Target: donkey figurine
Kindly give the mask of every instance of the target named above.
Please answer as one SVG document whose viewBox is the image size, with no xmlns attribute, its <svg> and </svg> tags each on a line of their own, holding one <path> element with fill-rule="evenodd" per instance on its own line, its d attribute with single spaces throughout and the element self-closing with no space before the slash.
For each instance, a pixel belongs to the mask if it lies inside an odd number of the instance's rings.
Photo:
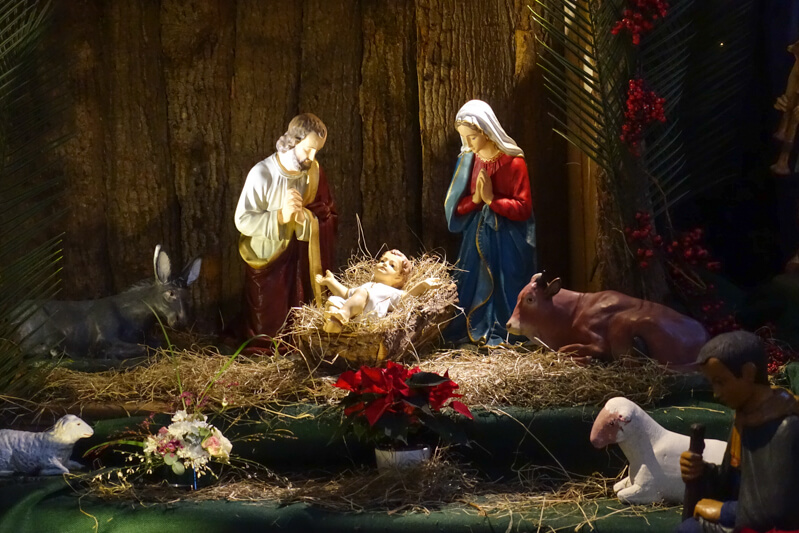
<svg viewBox="0 0 799 533">
<path fill-rule="evenodd" d="M 187 311 L 188 287 L 198 278 L 201 266 L 201 257 L 190 261 L 178 276 L 173 276 L 168 255 L 157 244 L 154 255 L 155 279 L 141 281 L 122 293 L 97 300 L 73 301 L 47 300 L 37 308 L 31 304 L 18 315 L 24 317 L 17 330 L 18 341 L 24 352 L 39 355 L 54 355 L 63 352 L 74 358 L 93 358 L 122 359 L 146 355 L 146 335 L 156 320 L 155 313 L 170 326 L 178 326 L 186 323 Z"/>
</svg>

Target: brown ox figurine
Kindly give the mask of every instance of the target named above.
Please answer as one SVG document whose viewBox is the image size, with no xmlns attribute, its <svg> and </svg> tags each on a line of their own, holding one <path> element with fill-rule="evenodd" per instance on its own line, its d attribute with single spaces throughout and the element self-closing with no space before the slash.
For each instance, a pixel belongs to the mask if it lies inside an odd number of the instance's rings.
<svg viewBox="0 0 799 533">
<path fill-rule="evenodd" d="M 637 353 L 650 357 L 660 363 L 681 370 L 688 370 L 694 363 L 700 349 L 708 339 L 708 333 L 700 323 L 663 305 L 639 299 L 614 291 L 583 293 L 562 289 L 560 277 L 547 283 L 539 272 L 533 276 L 530 283 L 519 294 L 516 307 L 506 326 L 511 334 L 524 336 L 541 342 L 551 349 L 572 354 L 577 363 L 590 363 L 593 359 L 612 360 L 622 355 Z"/>
</svg>

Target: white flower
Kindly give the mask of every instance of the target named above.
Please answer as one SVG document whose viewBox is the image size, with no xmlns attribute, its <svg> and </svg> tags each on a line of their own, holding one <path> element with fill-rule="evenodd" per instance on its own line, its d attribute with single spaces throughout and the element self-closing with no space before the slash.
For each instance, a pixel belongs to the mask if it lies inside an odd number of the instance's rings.
<svg viewBox="0 0 799 533">
<path fill-rule="evenodd" d="M 190 414 L 183 410 L 179 410 L 173 415 L 172 420 L 173 422 L 190 421 L 194 421 L 198 420 L 203 422 L 207 420 L 207 416 L 200 413 L 194 413 Z"/>
</svg>

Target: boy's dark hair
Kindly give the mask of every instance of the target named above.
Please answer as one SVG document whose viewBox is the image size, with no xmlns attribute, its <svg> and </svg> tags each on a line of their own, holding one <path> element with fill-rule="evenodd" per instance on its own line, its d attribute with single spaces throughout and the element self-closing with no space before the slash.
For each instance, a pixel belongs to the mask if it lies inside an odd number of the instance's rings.
<svg viewBox="0 0 799 533">
<path fill-rule="evenodd" d="M 702 347 L 697 358 L 697 364 L 704 365 L 710 358 L 717 358 L 735 376 L 740 378 L 742 374 L 742 368 L 747 363 L 753 363 L 756 369 L 755 382 L 761 384 L 768 384 L 767 361 L 765 346 L 762 340 L 756 335 L 750 332 L 742 331 L 735 331 L 721 334 L 713 338 Z"/>
</svg>

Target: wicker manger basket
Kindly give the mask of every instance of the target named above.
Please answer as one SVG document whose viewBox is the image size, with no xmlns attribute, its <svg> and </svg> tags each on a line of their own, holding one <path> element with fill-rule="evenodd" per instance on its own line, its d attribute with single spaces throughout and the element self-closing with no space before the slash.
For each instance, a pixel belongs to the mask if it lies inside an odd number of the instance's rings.
<svg viewBox="0 0 799 533">
<path fill-rule="evenodd" d="M 323 308 L 316 305 L 307 305 L 293 310 L 292 329 L 291 333 L 295 343 L 305 357 L 315 362 L 324 362 L 343 367 L 378 366 L 387 360 L 399 361 L 418 358 L 420 352 L 438 338 L 441 331 L 457 313 L 457 290 L 451 278 L 452 266 L 435 256 L 427 255 L 413 261 L 414 269 L 406 286 L 411 286 L 420 280 L 431 277 L 440 278 L 442 286 L 430 290 L 418 297 L 408 297 L 399 308 L 380 318 L 370 316 L 347 324 L 341 333 L 330 334 L 323 331 Z M 375 260 L 365 259 L 352 264 L 340 277 L 346 286 L 356 286 L 370 280 Z"/>
</svg>

